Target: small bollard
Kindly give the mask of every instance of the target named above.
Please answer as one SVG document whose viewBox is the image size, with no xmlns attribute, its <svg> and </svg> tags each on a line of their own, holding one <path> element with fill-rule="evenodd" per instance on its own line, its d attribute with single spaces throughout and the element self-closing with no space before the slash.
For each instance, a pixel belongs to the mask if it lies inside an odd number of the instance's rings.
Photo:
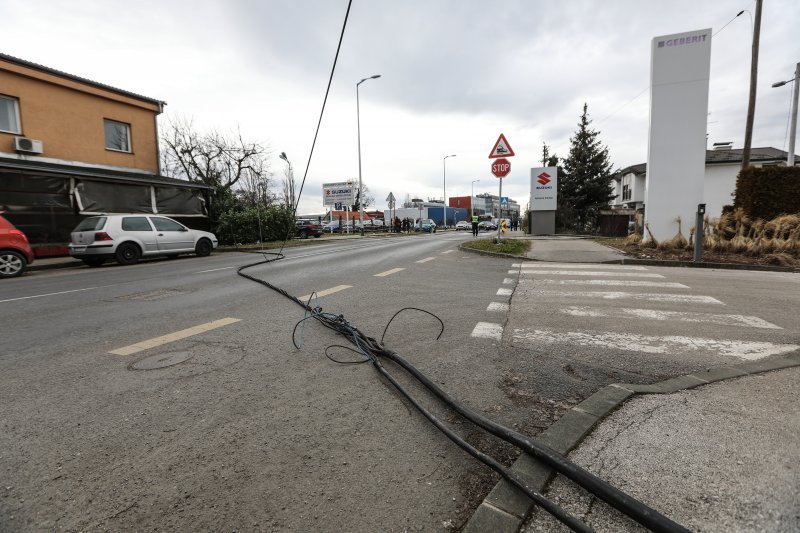
<svg viewBox="0 0 800 533">
<path fill-rule="evenodd" d="M 706 204 L 698 204 L 696 215 L 694 254 L 693 261 L 696 263 L 702 262 L 703 237 L 704 233 L 704 219 Z"/>
</svg>

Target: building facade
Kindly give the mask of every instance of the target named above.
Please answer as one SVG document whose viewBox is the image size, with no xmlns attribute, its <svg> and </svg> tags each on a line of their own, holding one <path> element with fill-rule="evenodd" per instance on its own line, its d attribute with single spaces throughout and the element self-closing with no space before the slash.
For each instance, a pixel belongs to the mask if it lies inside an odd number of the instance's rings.
<svg viewBox="0 0 800 533">
<path fill-rule="evenodd" d="M 733 205 L 737 176 L 741 169 L 742 157 L 742 149 L 733 149 L 727 144 L 713 150 L 706 150 L 706 157 L 703 190 L 703 200 L 706 205 L 706 213 L 713 218 L 720 217 L 724 205 Z M 626 209 L 641 210 L 645 208 L 646 164 L 642 163 L 622 169 L 612 177 L 615 196 L 609 204 L 615 209 Z M 751 148 L 750 165 L 756 167 L 786 164 L 787 152 L 772 147 Z"/>
<path fill-rule="evenodd" d="M 157 117 L 164 109 L 164 102 L 105 85 L 0 53 L 0 211 L 27 235 L 39 256 L 63 252 L 71 230 L 83 216 L 100 213 L 147 212 L 194 219 L 188 225 L 203 227 L 207 217 L 206 206 L 209 187 L 160 176 Z"/>
</svg>

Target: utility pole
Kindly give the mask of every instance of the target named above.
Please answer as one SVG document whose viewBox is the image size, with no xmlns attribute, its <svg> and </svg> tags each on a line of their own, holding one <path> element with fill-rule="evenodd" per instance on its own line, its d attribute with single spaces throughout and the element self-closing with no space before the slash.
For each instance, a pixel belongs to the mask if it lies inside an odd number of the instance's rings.
<svg viewBox="0 0 800 533">
<path fill-rule="evenodd" d="M 742 165 L 741 170 L 745 170 L 749 166 L 751 149 L 753 127 L 755 108 L 759 46 L 762 6 L 763 0 L 756 0 L 756 7 L 753 32 L 752 45 L 751 69 L 749 99 L 744 142 L 744 146 L 742 154 Z"/>
</svg>

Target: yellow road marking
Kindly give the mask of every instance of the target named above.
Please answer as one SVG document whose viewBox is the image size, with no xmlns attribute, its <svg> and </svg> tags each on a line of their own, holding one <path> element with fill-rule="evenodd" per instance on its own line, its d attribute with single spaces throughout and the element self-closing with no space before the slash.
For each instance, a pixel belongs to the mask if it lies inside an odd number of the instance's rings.
<svg viewBox="0 0 800 533">
<path fill-rule="evenodd" d="M 122 355 L 130 355 L 155 347 L 196 335 L 202 333 L 230 324 L 240 321 L 242 319 L 230 318 L 225 318 L 203 324 L 179 331 L 147 340 L 124 347 L 110 351 L 109 354 Z"/>
<path fill-rule="evenodd" d="M 377 274 L 375 274 L 374 277 L 384 277 L 404 270 L 404 268 L 396 268 Z"/>
<path fill-rule="evenodd" d="M 313 294 L 318 297 L 322 297 L 353 287 L 349 285 L 340 285 L 335 287 L 319 291 Z M 312 297 L 312 293 L 307 295 L 301 296 L 298 299 L 304 302 L 308 301 Z"/>
<path fill-rule="evenodd" d="M 416 261 L 416 263 L 423 263 L 434 260 L 436 258 L 434 257 L 429 257 Z"/>
</svg>

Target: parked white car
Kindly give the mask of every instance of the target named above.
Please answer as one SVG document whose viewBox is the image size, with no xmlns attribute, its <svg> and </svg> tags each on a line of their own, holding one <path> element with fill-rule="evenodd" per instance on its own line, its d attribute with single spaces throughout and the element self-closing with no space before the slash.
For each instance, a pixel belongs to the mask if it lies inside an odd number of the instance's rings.
<svg viewBox="0 0 800 533">
<path fill-rule="evenodd" d="M 90 266 L 100 266 L 109 258 L 125 265 L 135 264 L 141 257 L 162 256 L 172 256 L 184 253 L 194 253 L 200 256 L 208 256 L 218 245 L 218 240 L 213 233 L 190 229 L 170 218 L 158 215 L 136 214 L 116 214 L 89 217 L 80 222 L 71 234 L 71 241 L 69 245 L 69 254 Z"/>
</svg>

